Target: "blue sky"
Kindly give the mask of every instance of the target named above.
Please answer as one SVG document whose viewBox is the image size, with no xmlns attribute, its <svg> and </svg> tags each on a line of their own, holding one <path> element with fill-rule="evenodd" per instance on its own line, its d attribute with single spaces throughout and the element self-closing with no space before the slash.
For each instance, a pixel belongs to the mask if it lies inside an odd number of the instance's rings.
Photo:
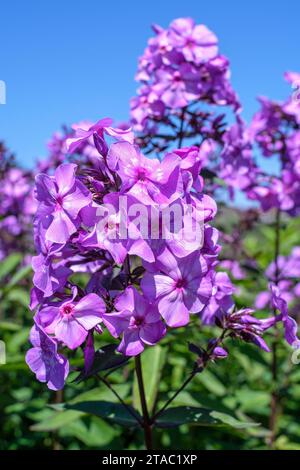
<svg viewBox="0 0 300 470">
<path fill-rule="evenodd" d="M 268 0 L 254 0 L 247 2 L 232 0 L 215 0 L 210 2 L 198 0 L 153 0 L 147 3 L 136 0 L 106 2 L 99 0 L 72 1 L 68 0 L 46 2 L 38 1 L 15 0 L 1 4 L 0 52 L 0 79 L 7 83 L 7 105 L 0 105 L 0 139 L 4 139 L 25 166 L 31 166 L 36 158 L 45 155 L 45 145 L 52 133 L 64 123 L 68 124 L 83 119 L 96 120 L 107 115 L 117 120 L 127 120 L 130 99 L 135 93 L 136 85 L 134 77 L 138 57 L 142 52 L 151 33 L 150 25 L 156 22 L 166 27 L 172 19 L 182 16 L 192 16 L 199 22 L 207 24 L 219 37 L 221 52 L 230 57 L 233 83 L 245 107 L 244 118 L 249 119 L 257 107 L 255 99 L 256 95 L 268 95 L 275 98 L 283 98 L 291 91 L 281 77 L 285 70 L 300 71 L 299 54 L 299 24 L 300 4 L 299 0 L 280 2 Z"/>
</svg>

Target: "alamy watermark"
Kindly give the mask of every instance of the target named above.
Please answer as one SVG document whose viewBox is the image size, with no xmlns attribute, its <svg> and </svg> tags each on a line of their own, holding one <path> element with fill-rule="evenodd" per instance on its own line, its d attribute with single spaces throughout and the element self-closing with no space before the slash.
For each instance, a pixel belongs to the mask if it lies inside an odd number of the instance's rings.
<svg viewBox="0 0 300 470">
<path fill-rule="evenodd" d="M 0 105 L 5 105 L 6 103 L 6 83 L 2 80 L 0 80 Z"/>
<path fill-rule="evenodd" d="M 141 238 L 145 240 L 175 240 L 182 241 L 186 248 L 199 249 L 203 246 L 204 238 L 204 227 L 206 214 L 204 205 L 198 200 L 196 206 L 192 204 L 174 203 L 163 205 L 154 204 L 150 206 L 136 202 L 132 203 L 132 199 L 123 194 L 117 198 L 116 204 L 104 204 L 98 207 L 96 213 L 98 218 L 98 222 L 96 228 L 96 233 L 99 240 L 136 240 Z"/>
</svg>

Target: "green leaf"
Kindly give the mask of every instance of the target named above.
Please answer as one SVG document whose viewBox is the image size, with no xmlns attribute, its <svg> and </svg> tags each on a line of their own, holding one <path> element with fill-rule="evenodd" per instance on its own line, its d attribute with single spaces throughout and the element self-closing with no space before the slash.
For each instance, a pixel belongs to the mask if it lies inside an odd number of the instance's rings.
<svg viewBox="0 0 300 470">
<path fill-rule="evenodd" d="M 3 331 L 19 331 L 22 327 L 22 326 L 16 323 L 15 323 L 8 321 L 1 321 L 0 324 L 0 330 Z"/>
<path fill-rule="evenodd" d="M 74 404 L 85 401 L 102 401 L 118 402 L 117 398 L 110 389 L 103 385 L 103 387 L 98 387 L 79 394 L 68 403 L 70 404 Z M 128 394 L 130 389 L 130 383 L 125 383 L 123 384 L 114 384 L 113 387 L 120 397 L 124 400 Z"/>
<path fill-rule="evenodd" d="M 69 410 L 64 412 L 54 412 L 53 415 L 41 422 L 33 425 L 29 428 L 33 431 L 54 431 L 78 419 L 84 413 L 77 411 Z"/>
<path fill-rule="evenodd" d="M 159 427 L 175 427 L 184 424 L 191 424 L 200 426 L 219 427 L 228 426 L 237 429 L 246 429 L 250 427 L 259 426 L 258 423 L 238 421 L 234 416 L 217 411 L 195 407 L 182 406 L 167 409 L 163 414 L 158 417 L 156 424 Z"/>
<path fill-rule="evenodd" d="M 160 380 L 162 371 L 166 358 L 166 348 L 161 347 L 160 345 L 156 345 L 155 347 L 149 348 L 141 355 L 141 359 L 144 385 L 146 397 L 147 404 L 149 412 L 151 413 L 155 404 L 156 399 L 159 387 Z M 141 407 L 137 379 L 135 374 L 134 380 L 133 393 L 133 406 L 141 412 Z"/>
<path fill-rule="evenodd" d="M 137 426 L 137 420 L 131 415 L 134 414 L 137 418 L 141 419 L 139 413 L 132 407 L 129 404 L 127 408 L 122 404 L 103 401 L 87 401 L 71 404 L 64 404 L 64 409 L 69 410 L 74 410 L 88 414 L 92 414 L 101 418 L 118 424 L 127 427 Z M 127 410 L 130 409 L 131 413 Z"/>
<path fill-rule="evenodd" d="M 14 286 L 6 292 L 7 291 L 4 291 L 5 297 L 8 301 L 17 303 L 24 307 L 28 310 L 28 306 L 30 302 L 30 296 L 28 291 L 27 291 L 23 288 L 16 286 Z"/>
<path fill-rule="evenodd" d="M 226 389 L 226 388 L 220 380 L 210 371 L 206 369 L 204 374 L 198 374 L 196 377 L 196 381 L 200 382 L 200 383 L 216 396 L 220 397 L 226 395 L 227 390 Z"/>
<path fill-rule="evenodd" d="M 236 399 L 239 404 L 242 411 L 248 413 L 253 413 L 265 415 L 269 414 L 269 405 L 270 397 L 268 391 L 262 391 L 247 389 L 241 389 L 236 392 Z"/>
<path fill-rule="evenodd" d="M 59 435 L 62 437 L 75 437 L 89 447 L 101 447 L 109 444 L 116 434 L 116 430 L 110 425 L 104 421 L 96 417 L 92 418 L 88 424 L 84 423 L 82 419 L 79 419 L 70 423 L 59 430 Z"/>
<path fill-rule="evenodd" d="M 74 382 L 78 383 L 102 371 L 117 368 L 127 363 L 130 358 L 116 352 L 117 345 L 113 344 L 109 344 L 96 351 L 94 361 L 91 369 L 87 374 L 83 369 L 80 373 L 76 378 Z"/>
<path fill-rule="evenodd" d="M 30 265 L 26 265 L 28 266 L 23 267 L 20 269 L 13 275 L 8 284 L 5 288 L 5 291 L 10 289 L 20 282 L 22 280 L 28 276 L 31 273 L 32 269 Z"/>
<path fill-rule="evenodd" d="M 15 254 L 12 254 L 6 258 L 0 264 L 0 280 L 2 279 L 12 272 L 18 265 L 22 259 L 22 255 L 18 253 L 13 253 Z"/>
</svg>

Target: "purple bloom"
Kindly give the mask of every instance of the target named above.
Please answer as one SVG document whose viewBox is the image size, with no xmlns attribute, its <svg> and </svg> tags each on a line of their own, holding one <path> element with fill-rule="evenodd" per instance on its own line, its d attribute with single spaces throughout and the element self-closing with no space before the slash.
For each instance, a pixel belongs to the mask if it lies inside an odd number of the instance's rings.
<svg viewBox="0 0 300 470">
<path fill-rule="evenodd" d="M 41 174 L 36 177 L 36 195 L 39 205 L 36 218 L 46 230 L 45 239 L 51 242 L 63 244 L 69 239 L 72 234 L 76 232 L 80 222 L 79 215 L 80 210 L 91 202 L 91 195 L 85 187 L 75 176 L 77 165 L 73 164 L 62 164 L 56 169 L 54 178 L 44 174 Z"/>
<path fill-rule="evenodd" d="M 113 120 L 109 118 L 105 118 L 92 125 L 87 124 L 87 125 L 82 124 L 77 126 L 73 126 L 75 131 L 75 136 L 67 139 L 66 142 L 67 149 L 69 153 L 74 153 L 82 143 L 86 141 L 95 134 L 99 136 L 103 141 L 103 135 L 104 133 L 117 139 L 118 140 L 123 140 L 132 143 L 133 141 L 133 134 L 130 129 L 119 129 L 111 127 Z"/>
<path fill-rule="evenodd" d="M 32 267 L 34 271 L 33 282 L 34 286 L 44 293 L 44 297 L 50 297 L 55 292 L 64 287 L 65 283 L 68 278 L 72 273 L 72 271 L 61 263 L 57 263 L 53 264 L 52 260 L 54 253 L 50 251 L 49 253 L 45 255 L 41 253 L 37 256 L 32 257 Z"/>
<path fill-rule="evenodd" d="M 55 340 L 49 337 L 39 325 L 35 324 L 31 331 L 30 340 L 33 346 L 26 354 L 26 363 L 35 374 L 37 379 L 41 382 L 46 382 L 49 389 L 54 390 L 58 390 L 62 389 L 69 372 L 69 364 L 66 358 L 57 352 L 57 344 Z"/>
<path fill-rule="evenodd" d="M 232 294 L 234 293 L 235 289 L 231 282 L 229 277 L 226 273 L 222 272 L 217 272 L 213 277 L 213 292 L 209 302 L 201 314 L 201 319 L 204 324 L 213 324 L 218 316 L 222 315 L 226 312 L 230 311 L 234 305 Z"/>
<path fill-rule="evenodd" d="M 136 78 L 141 84 L 136 97 L 131 100 L 132 121 L 136 130 L 144 133 L 146 143 L 151 135 L 160 134 L 159 129 L 160 124 L 163 126 L 173 120 L 174 112 L 193 104 L 195 100 L 221 105 L 230 105 L 236 110 L 240 108 L 239 102 L 229 82 L 229 61 L 224 57 L 218 54 L 218 41 L 215 35 L 204 24 L 196 25 L 191 18 L 180 18 L 173 21 L 166 30 L 156 25 L 153 29 L 155 34 L 148 42 L 148 46 L 139 61 L 138 70 Z M 201 134 L 202 113 L 200 111 L 199 119 L 194 121 L 195 135 Z"/>
<path fill-rule="evenodd" d="M 198 64 L 213 58 L 218 54 L 218 40 L 214 33 L 209 30 L 204 24 L 196 25 L 193 19 L 189 18 L 180 18 L 173 21 L 170 25 L 170 34 L 171 40 L 175 45 L 180 47 L 183 54 L 186 60 Z"/>
<path fill-rule="evenodd" d="M 119 312 L 108 313 L 103 315 L 103 322 L 113 336 L 118 337 L 123 334 L 122 341 L 117 349 L 125 355 L 132 356 L 140 354 L 144 349 L 145 345 L 154 345 L 166 334 L 166 328 L 161 319 L 156 305 L 152 304 L 133 287 L 128 287 L 124 292 L 115 299 L 115 307 Z"/>
<path fill-rule="evenodd" d="M 108 154 L 108 163 L 111 169 L 116 170 L 122 181 L 121 192 L 130 194 L 145 205 L 168 203 L 177 198 L 183 193 L 183 187 L 178 164 L 180 163 L 178 158 L 170 158 L 165 161 L 160 162 L 159 160 L 147 158 L 140 152 L 139 148 L 126 142 L 116 143 L 112 145 Z"/>
<path fill-rule="evenodd" d="M 300 346 L 300 341 L 297 335 L 298 327 L 297 322 L 293 318 L 288 315 L 288 308 L 287 303 L 281 295 L 278 287 L 274 285 L 270 285 L 271 292 L 272 296 L 272 300 L 273 306 L 281 313 L 276 317 L 276 321 L 282 321 L 285 333 L 285 338 L 288 343 L 293 346 L 297 344 Z"/>
<path fill-rule="evenodd" d="M 196 69 L 190 64 L 183 64 L 179 66 L 178 70 L 174 70 L 173 68 L 166 68 L 156 72 L 157 82 L 153 87 L 154 91 L 165 105 L 172 109 L 181 108 L 187 106 L 189 102 L 198 97 L 200 93 L 199 84 L 199 75 Z"/>
<path fill-rule="evenodd" d="M 81 243 L 82 247 L 100 248 L 108 251 L 117 264 L 122 264 L 128 254 L 132 255 L 136 255 L 149 262 L 154 261 L 154 256 L 149 242 L 134 222 L 135 214 L 131 217 L 129 216 L 130 208 L 138 203 L 136 199 L 130 196 L 123 196 L 118 193 L 110 193 L 104 197 L 102 206 L 95 206 L 89 210 L 94 210 L 94 217 L 92 217 L 95 224 L 91 231 L 81 239 Z M 148 225 L 148 218 L 144 221 Z"/>
<path fill-rule="evenodd" d="M 185 257 L 181 258 L 177 258 L 166 248 L 157 258 L 156 262 L 152 265 L 145 265 L 148 271 L 144 276 L 141 283 L 142 289 L 145 295 L 149 300 L 158 302 L 158 309 L 169 327 L 178 327 L 186 325 L 189 321 L 189 313 L 200 313 L 208 302 L 212 292 L 212 286 L 210 278 L 206 275 L 208 267 L 206 261 L 198 250 Z"/>
<path fill-rule="evenodd" d="M 274 324 L 273 319 L 261 320 L 256 318 L 252 315 L 254 311 L 251 309 L 247 308 L 236 311 L 232 307 L 231 311 L 221 314 L 216 320 L 216 324 L 224 329 L 229 331 L 232 337 L 240 339 L 247 342 L 252 342 L 265 351 L 269 352 L 271 351 L 262 337 L 265 330 Z"/>
<path fill-rule="evenodd" d="M 41 309 L 36 316 L 36 321 L 43 326 L 46 333 L 55 335 L 56 339 L 64 343 L 71 349 L 75 349 L 84 342 L 88 335 L 88 331 L 96 327 L 102 320 L 102 316 L 105 311 L 105 305 L 102 299 L 97 295 L 92 293 L 85 296 L 77 302 L 74 299 L 75 292 L 72 299 L 64 302 L 55 303 Z"/>
</svg>

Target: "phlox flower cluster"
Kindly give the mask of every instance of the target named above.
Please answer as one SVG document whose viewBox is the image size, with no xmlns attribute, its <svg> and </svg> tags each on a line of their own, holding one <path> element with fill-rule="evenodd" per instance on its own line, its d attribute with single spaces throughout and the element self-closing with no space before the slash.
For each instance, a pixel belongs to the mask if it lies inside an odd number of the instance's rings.
<svg viewBox="0 0 300 470">
<path fill-rule="evenodd" d="M 300 186 L 300 101 L 294 93 L 284 102 L 272 101 L 267 98 L 260 98 L 260 109 L 255 115 L 250 125 L 249 130 L 253 144 L 258 147 L 264 157 L 268 159 L 273 159 L 277 158 L 279 164 L 277 171 L 269 172 L 260 175 L 247 190 L 247 194 L 250 199 L 259 201 L 263 210 L 267 210 L 276 208 L 287 213 L 292 216 L 299 216 Z M 289 84 L 299 83 L 299 79 L 300 75 L 295 73 L 286 73 L 285 77 Z"/>
<path fill-rule="evenodd" d="M 27 354 L 26 361 L 39 380 L 46 382 L 50 388 L 62 388 L 70 366 L 62 352 L 83 347 L 86 369 L 91 365 L 94 352 L 93 338 L 106 328 L 119 342 L 118 351 L 128 356 L 140 354 L 146 346 L 155 345 L 164 337 L 168 329 L 182 327 L 189 323 L 190 314 L 195 314 L 205 323 L 215 324 L 216 319 L 238 315 L 235 323 L 240 323 L 239 338 L 242 331 L 250 331 L 244 316 L 236 313 L 232 296 L 234 289 L 227 275 L 216 271 L 220 249 L 218 242 L 218 232 L 211 224 L 217 209 L 215 201 L 204 193 L 203 180 L 199 175 L 201 168 L 201 159 L 195 147 L 169 152 L 162 161 L 144 156 L 134 141 L 131 129 L 116 129 L 111 127 L 111 120 L 103 119 L 86 129 L 78 128 L 73 136 L 66 141 L 68 153 L 74 152 L 89 139 L 93 139 L 97 162 L 91 169 L 90 164 L 65 163 L 58 165 L 53 175 L 42 173 L 36 176 L 35 196 L 37 204 L 34 226 L 34 236 L 37 253 L 32 262 L 34 271 L 31 307 L 36 310 L 31 337 L 33 347 Z M 191 233 L 177 226 L 175 218 L 170 215 L 170 227 L 159 222 L 155 238 L 142 225 L 143 218 L 136 222 L 136 212 L 125 218 L 126 237 L 120 231 L 122 215 L 121 198 L 126 198 L 127 213 L 135 206 L 151 216 L 146 222 L 151 225 L 153 213 L 158 215 L 157 220 L 161 222 L 161 209 L 179 207 L 184 215 L 190 212 L 202 231 L 201 240 L 190 240 Z M 73 274 L 79 271 L 88 274 L 88 282 L 84 288 L 74 283 Z M 244 335 L 245 339 L 257 343 L 262 331 L 258 329 L 252 334 Z M 233 323 L 228 320 L 226 329 L 231 330 Z"/>
<path fill-rule="evenodd" d="M 175 139 L 174 131 L 189 128 L 188 135 L 193 136 L 208 135 L 215 138 L 219 135 L 223 116 L 213 114 L 211 105 L 222 106 L 229 106 L 236 112 L 240 107 L 238 99 L 230 83 L 230 72 L 228 59 L 219 53 L 217 36 L 203 24 L 196 24 L 192 18 L 180 18 L 171 22 L 168 28 L 164 29 L 158 25 L 153 26 L 155 36 L 149 39 L 147 47 L 140 58 L 136 78 L 140 83 L 137 95 L 131 101 L 131 120 L 135 131 L 139 132 L 140 144 L 152 150 L 162 151 Z M 174 132 L 166 135 L 165 130 L 167 125 Z"/>
</svg>

